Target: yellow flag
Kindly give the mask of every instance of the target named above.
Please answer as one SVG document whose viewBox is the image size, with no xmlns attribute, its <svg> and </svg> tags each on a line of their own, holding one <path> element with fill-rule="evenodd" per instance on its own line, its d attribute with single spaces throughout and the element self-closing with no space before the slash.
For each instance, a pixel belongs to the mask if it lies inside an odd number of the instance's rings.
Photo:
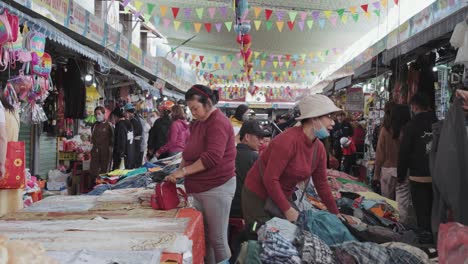
<svg viewBox="0 0 468 264">
<path fill-rule="evenodd" d="M 369 12 L 363 14 L 367 17 L 366 18 L 370 19 L 371 15 L 371 13 Z"/>
<path fill-rule="evenodd" d="M 191 57 L 192 60 L 195 60 L 196 59 L 196 55 L 194 54 L 192 54 Z"/>
<path fill-rule="evenodd" d="M 348 18 L 348 14 L 343 14 L 343 16 L 341 18 L 343 24 L 347 24 Z"/>
<path fill-rule="evenodd" d="M 254 23 L 256 30 L 259 31 L 262 21 L 260 20 L 255 20 Z"/>
<path fill-rule="evenodd" d="M 273 61 L 274 68 L 276 69 L 278 66 L 278 61 Z"/>
<path fill-rule="evenodd" d="M 222 59 L 225 63 L 227 61 L 227 57 L 226 56 L 222 56 Z"/>
<path fill-rule="evenodd" d="M 262 60 L 261 62 L 261 66 L 262 68 L 265 67 L 266 63 L 266 60 Z"/>
<path fill-rule="evenodd" d="M 160 6 L 161 17 L 162 16 L 163 18 L 166 14 L 168 10 L 168 7 L 166 6 Z"/>
<path fill-rule="evenodd" d="M 284 26 L 284 22 L 282 21 L 278 21 L 276 22 L 279 32 L 282 32 Z"/>
<path fill-rule="evenodd" d="M 386 7 L 388 3 L 388 0 L 381 0 L 381 3 L 382 7 Z"/>
<path fill-rule="evenodd" d="M 141 12 L 142 11 L 141 8 L 143 6 L 143 2 L 138 0 L 135 1 L 135 6 L 136 10 Z"/>
<path fill-rule="evenodd" d="M 357 10 L 357 7 L 350 7 L 349 9 L 352 14 L 355 14 Z"/>
<path fill-rule="evenodd" d="M 255 59 L 257 59 L 260 54 L 260 52 L 254 52 Z"/>
<path fill-rule="evenodd" d="M 260 7 L 254 7 L 254 10 L 255 18 L 258 18 L 261 12 L 262 8 Z"/>
<path fill-rule="evenodd" d="M 180 27 L 181 23 L 180 21 L 174 21 L 174 27 L 175 31 L 178 31 L 179 27 Z"/>
<path fill-rule="evenodd" d="M 201 29 L 202 24 L 200 23 L 194 23 L 194 26 L 196 33 L 199 33 Z"/>
<path fill-rule="evenodd" d="M 288 61 L 285 62 L 286 68 L 289 68 L 290 64 L 290 62 Z"/>
<path fill-rule="evenodd" d="M 331 17 L 332 11 L 328 10 L 323 12 L 325 13 L 324 14 L 327 19 L 329 19 Z"/>
<path fill-rule="evenodd" d="M 315 55 L 314 52 L 310 52 L 309 54 L 309 58 L 312 59 L 313 59 Z"/>
<path fill-rule="evenodd" d="M 231 69 L 232 65 L 232 63 L 228 63 L 226 64 L 227 68 L 227 69 Z"/>
</svg>

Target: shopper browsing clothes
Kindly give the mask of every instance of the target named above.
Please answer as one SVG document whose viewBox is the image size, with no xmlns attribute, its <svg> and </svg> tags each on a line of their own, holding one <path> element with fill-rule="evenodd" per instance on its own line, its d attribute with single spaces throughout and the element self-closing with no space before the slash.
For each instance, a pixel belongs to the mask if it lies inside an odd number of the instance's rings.
<svg viewBox="0 0 468 264">
<path fill-rule="evenodd" d="M 344 137 L 340 139 L 340 144 L 342 149 L 343 157 L 344 157 L 343 164 L 344 172 L 348 174 L 351 174 L 352 169 L 356 164 L 356 147 L 354 142 L 352 138 L 350 137 Z"/>
<path fill-rule="evenodd" d="M 142 165 L 143 157 L 143 151 L 141 148 L 141 144 L 143 133 L 143 126 L 133 104 L 129 103 L 127 103 L 124 107 L 124 109 L 126 113 L 126 119 L 130 121 L 133 129 L 134 139 L 134 152 L 133 156 L 134 156 L 132 167 L 133 168 L 137 168 L 141 166 Z"/>
<path fill-rule="evenodd" d="M 111 124 L 105 120 L 105 110 L 103 106 L 99 106 L 95 108 L 94 112 L 96 119 L 96 123 L 92 126 L 91 131 L 91 141 L 93 145 L 91 152 L 90 176 L 90 181 L 88 187 L 92 188 L 95 184 L 97 176 L 100 174 L 107 173 L 110 169 L 112 153 L 113 143 L 113 129 Z"/>
<path fill-rule="evenodd" d="M 184 111 L 183 106 L 179 105 L 174 105 L 171 110 L 172 122 L 169 131 L 167 143 L 159 149 L 156 153 L 156 157 L 159 158 L 163 156 L 168 157 L 173 156 L 183 151 L 185 147 L 190 134 L 189 127 L 188 123 L 187 123 Z"/>
<path fill-rule="evenodd" d="M 374 180 L 380 183 L 382 195 L 390 199 L 395 200 L 396 196 L 397 176 L 397 172 L 398 156 L 400 147 L 400 143 L 402 131 L 405 126 L 410 120 L 410 111 L 408 107 L 404 105 L 393 105 L 389 113 L 385 115 L 382 128 L 380 130 L 379 139 L 377 145 L 375 165 Z"/>
<path fill-rule="evenodd" d="M 263 143 L 263 138 L 269 136 L 268 132 L 263 130 L 257 120 L 250 120 L 245 122 L 244 122 L 239 132 L 241 142 L 236 146 L 237 152 L 235 163 L 236 171 L 236 181 L 237 181 L 235 194 L 231 208 L 230 217 L 242 218 L 241 199 L 241 193 L 247 174 L 259 156 L 259 150 Z"/>
<path fill-rule="evenodd" d="M 185 98 L 195 120 L 191 127 L 189 140 L 183 153 L 183 159 L 179 169 L 165 179 L 174 183 L 178 178 L 185 178 L 185 185 L 187 192 L 193 196 L 195 207 L 202 212 L 205 225 L 206 241 L 206 263 L 210 264 L 219 263 L 227 263 L 231 255 L 227 237 L 229 216 L 230 209 L 236 186 L 235 169 L 235 161 L 236 155 L 234 131 L 229 120 L 220 110 L 215 107 L 219 99 L 217 91 L 202 85 L 195 85 L 186 92 Z"/>
<path fill-rule="evenodd" d="M 336 123 L 333 128 L 331 132 L 332 137 L 333 141 L 333 149 L 335 158 L 338 160 L 341 169 L 343 154 L 340 142 L 341 137 L 349 137 L 353 136 L 353 129 L 351 125 L 348 121 L 345 120 L 346 116 L 344 112 L 340 112 L 336 117 Z"/>
<path fill-rule="evenodd" d="M 415 116 L 413 118 L 404 129 L 399 154 L 397 175 L 398 173 L 398 182 L 403 183 L 409 177 L 411 196 L 416 215 L 418 226 L 421 232 L 420 243 L 432 243 L 431 226 L 431 215 L 433 195 L 432 188 L 432 179 L 429 167 L 429 160 L 430 148 L 432 141 L 432 126 L 437 120 L 435 113 L 430 108 L 431 103 L 429 97 L 422 93 L 417 93 L 412 98 L 410 102 L 411 108 Z"/>
<path fill-rule="evenodd" d="M 155 121 L 149 133 L 148 144 L 147 157 L 150 161 L 154 157 L 155 153 L 163 146 L 167 143 L 167 139 L 169 131 L 172 121 L 171 116 L 170 118 L 171 109 L 175 104 L 171 101 L 164 101 L 160 106 L 160 112 L 163 116 L 156 120 Z M 164 156 L 160 156 L 159 158 L 164 158 Z"/>
<path fill-rule="evenodd" d="M 112 113 L 116 119 L 114 134 L 113 164 L 113 169 L 115 170 L 120 168 L 123 160 L 125 169 L 133 169 L 135 161 L 134 140 L 133 128 L 131 122 L 125 117 L 124 108 L 116 108 Z"/>
<path fill-rule="evenodd" d="M 333 113 L 341 111 L 328 97 L 321 95 L 312 95 L 302 99 L 299 105 L 301 115 L 296 119 L 301 122 L 301 126 L 291 128 L 274 138 L 267 148 L 262 153 L 257 161 L 247 175 L 242 192 L 242 206 L 244 219 L 250 225 L 255 222 L 264 223 L 273 217 L 271 209 L 268 213 L 265 206 L 269 197 L 273 203 L 270 208 L 275 206 L 289 221 L 293 222 L 297 220 L 299 213 L 290 203 L 297 184 L 311 178 L 316 189 L 321 199 L 331 213 L 337 214 L 339 213 L 326 177 L 326 152 L 323 144 L 320 140 L 329 136 L 334 124 L 332 117 Z"/>
</svg>

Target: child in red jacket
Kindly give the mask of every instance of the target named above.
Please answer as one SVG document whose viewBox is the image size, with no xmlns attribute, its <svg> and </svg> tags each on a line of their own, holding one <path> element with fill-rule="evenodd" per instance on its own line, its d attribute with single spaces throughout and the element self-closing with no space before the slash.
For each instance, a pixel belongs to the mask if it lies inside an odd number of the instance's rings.
<svg viewBox="0 0 468 264">
<path fill-rule="evenodd" d="M 344 168 L 344 172 L 348 174 L 351 174 L 353 165 L 356 165 L 356 147 L 351 137 L 341 137 L 340 142 L 344 158 L 343 166 Z"/>
</svg>

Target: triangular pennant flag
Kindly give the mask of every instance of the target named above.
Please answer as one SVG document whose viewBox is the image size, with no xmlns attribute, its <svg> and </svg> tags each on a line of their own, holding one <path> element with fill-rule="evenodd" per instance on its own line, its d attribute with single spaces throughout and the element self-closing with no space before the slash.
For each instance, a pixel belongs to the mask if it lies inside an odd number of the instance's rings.
<svg viewBox="0 0 468 264">
<path fill-rule="evenodd" d="M 192 8 L 184 8 L 184 16 L 187 20 L 188 19 L 191 17 Z"/>
<path fill-rule="evenodd" d="M 136 10 L 141 12 L 142 11 L 141 9 L 143 5 L 143 2 L 138 0 L 135 0 L 135 4 L 134 2 Z"/>
<path fill-rule="evenodd" d="M 199 58 L 202 63 L 204 59 L 204 58 L 205 57 L 200 55 Z"/>
<path fill-rule="evenodd" d="M 298 13 L 297 11 L 290 11 L 289 14 L 290 21 L 295 22 L 296 17 Z"/>
<path fill-rule="evenodd" d="M 325 13 L 324 14 L 327 19 L 329 19 L 332 13 L 332 11 L 328 10 L 323 12 Z"/>
<path fill-rule="evenodd" d="M 176 19 L 178 15 L 180 9 L 175 7 L 172 7 L 172 11 L 174 19 Z"/>
<path fill-rule="evenodd" d="M 368 13 L 368 6 L 370 5 L 366 4 L 363 4 L 365 5 L 361 5 L 361 8 L 365 11 L 363 12 Z"/>
<path fill-rule="evenodd" d="M 192 60 L 195 60 L 196 56 L 195 54 L 192 54 L 191 57 Z"/>
<path fill-rule="evenodd" d="M 239 66 L 242 66 L 244 64 L 244 60 L 239 60 L 238 62 Z"/>
<path fill-rule="evenodd" d="M 283 67 L 284 63 L 285 62 L 279 61 L 278 63 L 279 67 Z"/>
<path fill-rule="evenodd" d="M 281 61 L 283 57 L 283 55 L 277 55 L 278 59 L 278 61 Z"/>
<path fill-rule="evenodd" d="M 371 16 L 371 13 L 369 12 L 363 14 L 366 16 L 369 20 Z"/>
<path fill-rule="evenodd" d="M 357 22 L 358 22 L 359 18 L 359 14 L 355 13 L 357 14 L 353 14 L 352 16 L 354 21 Z"/>
<path fill-rule="evenodd" d="M 230 70 L 232 67 L 232 63 L 227 63 L 226 65 L 228 70 Z"/>
<path fill-rule="evenodd" d="M 155 26 L 158 26 L 160 22 L 160 17 L 156 16 L 153 17 L 153 22 Z"/>
<path fill-rule="evenodd" d="M 225 6 L 221 7 L 219 7 L 219 11 L 224 19 L 225 17 L 226 19 L 227 13 L 227 7 Z"/>
<path fill-rule="evenodd" d="M 255 20 L 254 22 L 255 28 L 258 32 L 259 31 L 262 21 L 260 20 Z"/>
<path fill-rule="evenodd" d="M 399 4 L 399 0 L 394 0 L 394 2 L 397 6 Z"/>
<path fill-rule="evenodd" d="M 189 56 L 189 54 L 188 53 L 184 53 L 184 60 L 187 60 Z"/>
<path fill-rule="evenodd" d="M 290 21 L 287 22 L 287 23 L 290 30 L 291 31 L 293 31 L 295 23 L 296 22 Z"/>
<path fill-rule="evenodd" d="M 163 21 L 164 28 L 166 28 L 167 29 L 171 22 L 171 20 L 166 18 L 164 18 Z"/>
<path fill-rule="evenodd" d="M 325 27 L 326 20 L 322 18 L 322 19 L 319 20 L 319 27 L 322 29 L 326 28 Z"/>
<path fill-rule="evenodd" d="M 273 65 L 275 69 L 278 67 L 278 61 L 273 61 Z"/>
<path fill-rule="evenodd" d="M 198 67 L 200 63 L 201 62 L 197 61 L 195 62 L 196 66 L 197 67 Z"/>
<path fill-rule="evenodd" d="M 164 17 L 166 15 L 168 8 L 167 6 L 160 6 L 160 8 L 161 16 Z"/>
<path fill-rule="evenodd" d="M 374 2 L 373 5 L 375 9 L 380 9 L 381 8 L 381 4 L 378 0 L 377 2 Z"/>
<path fill-rule="evenodd" d="M 325 53 L 326 56 L 328 56 L 330 51 L 328 50 L 326 50 Z"/>
<path fill-rule="evenodd" d="M 381 14 L 380 12 L 380 9 L 376 10 L 374 10 L 374 12 L 379 18 Z"/>
<path fill-rule="evenodd" d="M 210 33 L 211 32 L 211 28 L 212 24 L 210 23 L 204 23 L 204 26 L 207 32 Z"/>
<path fill-rule="evenodd" d="M 284 22 L 282 21 L 277 21 L 276 24 L 279 32 L 282 32 L 284 26 Z"/>
<path fill-rule="evenodd" d="M 381 4 L 383 7 L 387 7 L 388 1 L 389 0 L 381 0 Z"/>
<path fill-rule="evenodd" d="M 227 56 L 223 56 L 222 59 L 224 62 L 227 62 Z"/>
<path fill-rule="evenodd" d="M 259 57 L 260 53 L 261 52 L 254 52 L 254 58 L 257 59 Z"/>
<path fill-rule="evenodd" d="M 300 15 L 301 21 L 305 21 L 307 17 L 307 12 L 303 11 L 301 11 L 299 15 Z"/>
<path fill-rule="evenodd" d="M 312 15 L 313 20 L 317 21 L 320 16 L 320 11 L 314 11 L 313 10 Z"/>
<path fill-rule="evenodd" d="M 341 18 L 341 20 L 343 24 L 347 24 L 348 19 L 348 15 L 346 14 L 344 14 Z"/>
<path fill-rule="evenodd" d="M 262 8 L 260 7 L 254 7 L 254 10 L 255 18 L 258 18 L 261 12 Z"/>
<path fill-rule="evenodd" d="M 307 23 L 308 28 L 311 29 L 312 29 L 314 22 L 314 20 L 308 20 Z"/>
<path fill-rule="evenodd" d="M 290 64 L 289 60 L 288 62 L 287 60 L 285 63 L 286 68 L 289 68 Z"/>
<path fill-rule="evenodd" d="M 332 16 L 331 18 L 330 16 L 330 21 L 333 26 L 336 27 L 337 26 L 337 22 L 338 18 L 337 16 Z"/>
<path fill-rule="evenodd" d="M 277 13 L 276 14 L 278 21 L 282 21 L 285 13 L 284 11 L 279 10 L 275 12 Z"/>
<path fill-rule="evenodd" d="M 227 21 L 229 22 L 225 22 L 225 25 L 229 33 L 230 31 L 231 33 L 232 27 L 233 22 L 231 21 Z"/>
<path fill-rule="evenodd" d="M 186 32 L 190 31 L 191 27 L 191 23 L 189 22 L 184 22 L 184 27 L 185 31 L 188 31 Z"/>
<path fill-rule="evenodd" d="M 305 60 L 307 55 L 305 54 L 301 54 L 301 59 L 304 60 Z"/>
<path fill-rule="evenodd" d="M 239 51 L 236 55 L 237 58 L 240 59 L 242 55 L 241 51 L 240 53 Z"/>
<path fill-rule="evenodd" d="M 222 27 L 222 23 L 216 23 L 215 26 L 218 33 L 221 31 Z"/>
<path fill-rule="evenodd" d="M 265 9 L 265 14 L 266 20 L 270 20 L 271 16 L 273 12 L 273 10 L 269 9 Z"/>
<path fill-rule="evenodd" d="M 204 11 L 204 8 L 196 8 L 196 13 L 199 19 L 202 19 Z"/>
<path fill-rule="evenodd" d="M 270 21 L 266 21 L 266 25 L 267 31 L 270 31 L 272 28 L 272 22 Z"/>
<path fill-rule="evenodd" d="M 229 53 L 228 57 L 230 60 L 232 62 L 234 58 L 234 55 L 230 54 Z"/>
<path fill-rule="evenodd" d="M 181 24 L 181 22 L 179 21 L 174 20 L 173 23 L 174 21 L 174 27 L 175 31 L 179 31 L 178 30 Z"/>
<path fill-rule="evenodd" d="M 261 60 L 261 67 L 264 68 L 266 63 L 266 61 L 265 60 Z"/>
<path fill-rule="evenodd" d="M 147 12 L 150 16 L 151 15 L 155 7 L 155 4 L 148 3 L 147 6 Z"/>
<path fill-rule="evenodd" d="M 300 21 L 299 20 L 298 25 L 300 29 L 300 31 L 303 31 L 304 30 L 305 22 L 304 21 Z"/>
<path fill-rule="evenodd" d="M 343 15 L 345 11 L 345 9 L 341 9 L 337 10 L 337 12 L 340 18 L 342 18 Z"/>
<path fill-rule="evenodd" d="M 202 68 L 205 68 L 206 67 L 206 63 L 204 61 L 202 64 Z"/>
<path fill-rule="evenodd" d="M 225 63 L 221 63 L 221 69 L 224 70 L 225 70 Z"/>
<path fill-rule="evenodd" d="M 143 14 L 145 22 L 150 20 L 151 16 L 150 14 Z"/>
<path fill-rule="evenodd" d="M 293 68 L 294 67 L 296 67 L 297 63 L 297 61 L 292 61 Z"/>
<path fill-rule="evenodd" d="M 350 7 L 349 9 L 352 15 L 353 14 L 354 15 L 357 11 L 357 7 L 353 6 L 355 7 Z"/>
<path fill-rule="evenodd" d="M 131 0 L 124 0 L 122 4 L 122 5 L 124 8 L 129 4 Z"/>
<path fill-rule="evenodd" d="M 214 7 L 210 7 L 209 9 L 208 7 L 208 12 L 211 19 L 213 19 L 216 12 L 216 8 Z"/>
<path fill-rule="evenodd" d="M 199 33 L 201 29 L 202 24 L 200 23 L 194 23 L 194 26 L 196 33 Z"/>
<path fill-rule="evenodd" d="M 268 55 L 266 53 L 262 53 L 262 55 L 261 55 L 263 59 L 266 59 Z"/>
</svg>

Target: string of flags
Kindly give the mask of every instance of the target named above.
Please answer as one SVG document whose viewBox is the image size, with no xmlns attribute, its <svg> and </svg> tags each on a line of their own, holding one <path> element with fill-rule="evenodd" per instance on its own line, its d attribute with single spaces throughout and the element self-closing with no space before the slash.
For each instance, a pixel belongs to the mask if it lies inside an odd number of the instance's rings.
<svg viewBox="0 0 468 264">
<path fill-rule="evenodd" d="M 255 75 L 256 79 L 260 79 L 264 81 L 290 81 L 294 79 L 302 78 L 311 77 L 315 76 L 315 72 L 309 72 L 306 70 L 300 70 L 296 71 L 281 71 L 277 72 L 259 71 L 255 71 L 254 75 Z M 207 80 L 209 80 L 214 83 L 228 83 L 233 82 L 242 83 L 247 82 L 250 80 L 243 74 L 221 75 L 213 74 L 207 71 L 199 70 L 197 72 L 199 76 L 203 76 Z"/>
<path fill-rule="evenodd" d="M 324 30 L 328 23 L 337 28 L 339 22 L 346 24 L 350 21 L 358 22 L 363 17 L 370 19 L 372 15 L 380 17 L 383 10 L 389 6 L 388 0 L 378 0 L 366 4 L 333 10 L 296 11 L 292 10 L 276 10 L 255 6 L 247 9 L 245 16 L 250 12 L 254 13 L 253 28 L 258 31 L 265 29 L 268 31 L 275 29 L 282 33 L 286 27 L 291 31 L 296 29 L 300 31 L 311 30 L 316 27 Z M 212 22 L 194 21 L 187 21 L 195 18 L 201 20 L 205 18 L 213 19 L 218 18 L 228 19 L 228 10 L 232 8 L 227 6 L 200 8 L 188 8 L 172 7 L 161 5 L 156 9 L 156 4 L 150 3 L 146 3 L 142 0 L 124 0 L 122 4 L 124 8 L 129 4 L 132 3 L 138 11 L 135 15 L 142 15 L 146 21 L 150 21 L 156 26 L 162 26 L 166 29 L 172 28 L 177 31 L 182 29 L 186 31 L 190 31 L 195 30 L 198 34 L 203 29 L 209 33 L 220 32 L 225 29 L 230 33 L 233 28 L 233 20 Z M 400 4 L 398 0 L 393 0 L 396 5 Z"/>
</svg>

